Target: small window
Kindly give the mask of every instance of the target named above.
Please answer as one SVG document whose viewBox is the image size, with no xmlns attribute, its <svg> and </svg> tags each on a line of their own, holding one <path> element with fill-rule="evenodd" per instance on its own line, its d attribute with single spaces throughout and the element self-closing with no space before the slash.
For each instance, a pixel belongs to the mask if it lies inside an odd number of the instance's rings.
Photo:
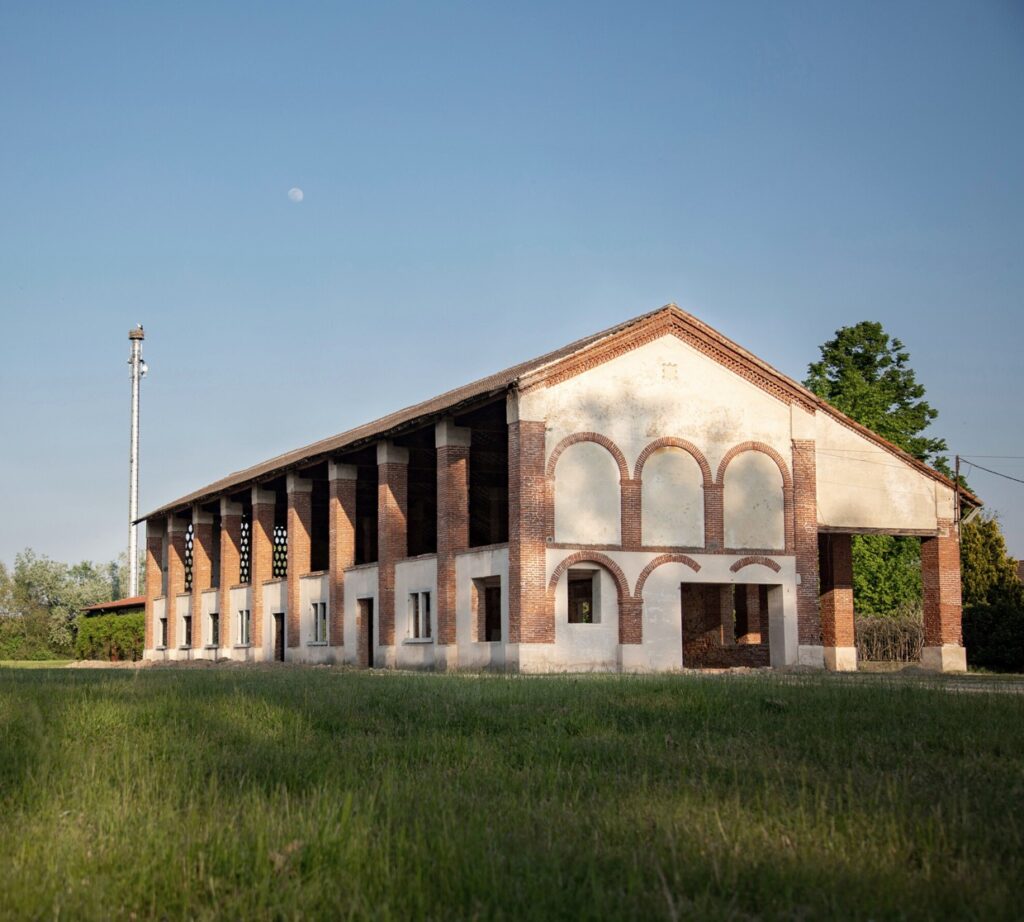
<svg viewBox="0 0 1024 922">
<path fill-rule="evenodd" d="M 568 622 L 575 624 L 590 624 L 596 622 L 594 582 L 597 576 L 597 571 L 589 570 L 570 570 L 568 576 Z"/>
<path fill-rule="evenodd" d="M 327 643 L 327 609 L 326 602 L 312 602 L 313 626 L 313 643 Z"/>
<path fill-rule="evenodd" d="M 184 616 L 184 637 L 183 646 L 188 647 L 192 646 L 192 616 Z"/>
<path fill-rule="evenodd" d="M 430 593 L 425 591 L 410 593 L 409 598 L 409 635 L 410 639 L 425 640 L 430 639 L 432 635 L 431 628 L 431 614 Z"/>
<path fill-rule="evenodd" d="M 244 609 L 238 611 L 239 619 L 239 643 L 242 645 L 248 645 L 251 641 L 251 614 L 249 609 Z"/>
<path fill-rule="evenodd" d="M 219 646 L 220 644 L 219 613 L 210 613 L 210 646 Z"/>
<path fill-rule="evenodd" d="M 160 619 L 160 647 L 166 647 L 168 642 L 168 621 L 165 617 Z"/>
</svg>

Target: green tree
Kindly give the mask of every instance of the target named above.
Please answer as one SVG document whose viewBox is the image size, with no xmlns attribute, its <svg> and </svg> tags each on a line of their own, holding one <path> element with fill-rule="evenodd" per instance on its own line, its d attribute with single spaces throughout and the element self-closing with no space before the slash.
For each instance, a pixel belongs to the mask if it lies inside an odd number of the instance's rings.
<svg viewBox="0 0 1024 922">
<path fill-rule="evenodd" d="M 1024 588 L 1017 576 L 1015 562 L 1008 554 L 997 516 L 981 514 L 961 527 L 961 559 L 963 602 L 965 606 L 988 605 L 1006 605 L 1024 607 Z"/>
<path fill-rule="evenodd" d="M 864 321 L 838 330 L 833 338 L 820 347 L 821 360 L 810 364 L 804 385 L 855 420 L 920 460 L 949 475 L 948 463 L 941 453 L 948 449 L 945 440 L 924 434 L 938 414 L 925 399 L 925 389 L 917 380 L 903 342 L 889 336 L 878 322 Z M 877 614 L 889 614 L 919 606 L 921 597 L 920 548 L 918 539 L 880 535 L 854 536 L 852 543 L 855 599 L 859 611 Z"/>
</svg>

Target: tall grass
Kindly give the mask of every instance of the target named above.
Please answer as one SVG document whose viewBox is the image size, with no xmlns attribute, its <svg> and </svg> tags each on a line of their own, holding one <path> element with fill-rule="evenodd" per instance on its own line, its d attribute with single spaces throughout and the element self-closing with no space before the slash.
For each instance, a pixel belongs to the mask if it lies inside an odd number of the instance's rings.
<svg viewBox="0 0 1024 922">
<path fill-rule="evenodd" d="M 1018 882 L 1024 878 L 1024 699 L 1014 695 L 962 694 L 887 681 L 838 683 L 820 679 L 637 677 L 484 678 L 269 668 L 264 669 L 105 671 L 0 670 L 0 916 L 7 918 L 645 918 L 1012 918 L 1019 914 Z"/>
</svg>

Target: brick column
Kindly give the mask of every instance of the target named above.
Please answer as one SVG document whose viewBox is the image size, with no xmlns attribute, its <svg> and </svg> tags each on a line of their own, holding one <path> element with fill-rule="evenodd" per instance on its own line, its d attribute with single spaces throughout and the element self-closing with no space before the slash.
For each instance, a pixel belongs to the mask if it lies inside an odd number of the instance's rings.
<svg viewBox="0 0 1024 922">
<path fill-rule="evenodd" d="M 392 646 L 395 642 L 395 563 L 408 555 L 407 527 L 408 471 L 408 451 L 389 442 L 379 442 L 377 446 L 378 478 L 378 630 L 380 646 Z"/>
<path fill-rule="evenodd" d="M 301 600 L 300 592 L 301 577 L 311 572 L 312 481 L 301 477 L 298 473 L 289 473 L 287 477 L 288 510 L 287 515 L 287 595 L 288 601 L 287 624 L 287 646 L 293 648 L 299 647 L 301 619 L 304 613 L 300 610 Z"/>
<path fill-rule="evenodd" d="M 962 645 L 961 628 L 962 609 L 959 537 L 952 520 L 938 519 L 938 536 L 921 539 L 921 555 L 924 631 L 924 643 L 921 664 L 924 668 L 945 672 L 966 672 L 966 651 Z"/>
<path fill-rule="evenodd" d="M 264 611 L 263 583 L 272 578 L 273 568 L 273 536 L 276 496 L 273 491 L 256 486 L 252 488 L 252 516 L 250 538 L 250 567 L 251 613 L 252 620 L 251 643 L 254 648 L 263 648 Z"/>
<path fill-rule="evenodd" d="M 435 428 L 435 441 L 437 452 L 437 621 L 436 643 L 440 645 L 456 644 L 456 567 L 455 554 L 469 547 L 469 461 L 471 434 L 469 429 L 456 427 L 449 419 L 438 423 Z"/>
<path fill-rule="evenodd" d="M 724 547 L 724 522 L 723 485 L 719 483 L 705 484 L 704 491 L 704 548 L 709 551 L 718 550 Z"/>
<path fill-rule="evenodd" d="M 787 533 L 792 535 L 793 548 L 787 547 L 789 553 L 795 553 L 797 578 L 798 663 L 822 666 L 822 635 L 819 608 L 818 538 L 816 490 L 816 452 L 814 440 L 792 439 L 793 466 L 792 507 L 792 525 L 787 524 Z"/>
<path fill-rule="evenodd" d="M 203 647 L 204 624 L 202 598 L 203 591 L 212 588 L 213 530 L 214 519 L 212 514 L 204 511 L 197 507 L 193 507 L 192 517 L 193 535 L 192 560 L 192 599 L 191 604 L 192 626 L 192 648 L 198 649 Z"/>
<path fill-rule="evenodd" d="M 165 522 L 151 519 L 146 521 L 146 559 L 145 563 L 146 585 L 145 631 L 144 651 L 155 649 L 157 634 L 155 620 L 154 601 L 162 595 L 162 563 Z"/>
<path fill-rule="evenodd" d="M 177 599 L 185 590 L 185 562 L 187 522 L 172 515 L 168 519 L 167 527 L 168 537 L 166 612 L 168 624 L 168 649 L 174 649 L 179 645 L 177 617 Z"/>
<path fill-rule="evenodd" d="M 722 646 L 734 646 L 736 641 L 734 615 L 735 608 L 734 603 L 734 590 L 731 584 L 719 586 L 718 597 L 719 631 L 720 642 Z"/>
<path fill-rule="evenodd" d="M 330 579 L 329 642 L 331 646 L 342 646 L 344 642 L 344 619 L 345 607 L 344 586 L 345 570 L 355 564 L 357 466 L 331 462 L 328 467 L 329 489 L 329 557 Z"/>
<path fill-rule="evenodd" d="M 857 655 L 854 631 L 854 609 L 851 535 L 846 534 L 820 534 L 819 539 L 820 600 L 821 628 L 826 668 L 835 671 L 855 671 L 857 667 Z"/>
<path fill-rule="evenodd" d="M 744 587 L 746 622 L 746 629 L 741 642 L 749 644 L 759 644 L 763 640 L 767 643 L 768 635 L 767 629 L 762 630 L 762 620 L 767 624 L 767 606 L 762 612 L 760 586 L 755 584 L 751 584 Z"/>
<path fill-rule="evenodd" d="M 638 479 L 621 479 L 620 483 L 621 499 L 621 545 L 622 549 L 639 550 L 642 544 L 642 481 Z"/>
<path fill-rule="evenodd" d="M 235 620 L 231 604 L 231 587 L 240 583 L 240 569 L 242 510 L 242 505 L 222 498 L 220 502 L 221 525 L 220 542 L 220 579 L 218 609 L 220 625 L 220 645 L 225 649 L 231 649 L 232 626 Z"/>
<path fill-rule="evenodd" d="M 546 426 L 544 422 L 519 420 L 509 421 L 508 449 L 509 453 L 509 639 L 511 643 L 553 643 L 555 638 L 553 606 L 548 601 L 546 589 L 546 543 L 547 533 L 545 461 L 546 451 L 545 440 Z"/>
</svg>

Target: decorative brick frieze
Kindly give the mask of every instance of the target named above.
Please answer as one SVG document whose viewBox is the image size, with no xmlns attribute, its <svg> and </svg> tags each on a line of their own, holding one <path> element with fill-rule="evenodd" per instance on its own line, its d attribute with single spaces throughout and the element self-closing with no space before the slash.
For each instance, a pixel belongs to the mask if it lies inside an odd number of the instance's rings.
<svg viewBox="0 0 1024 922">
<path fill-rule="evenodd" d="M 456 643 L 456 580 L 455 555 L 469 546 L 469 462 L 471 431 L 457 427 L 448 419 L 438 423 L 435 428 L 435 442 L 437 454 L 437 626 L 436 640 L 439 645 L 450 645 Z"/>
<path fill-rule="evenodd" d="M 748 555 L 734 562 L 730 567 L 731 572 L 736 573 L 747 566 L 758 565 L 764 566 L 776 573 L 781 572 L 781 566 L 774 560 L 766 556 L 760 555 Z"/>
<path fill-rule="evenodd" d="M 218 605 L 219 618 L 220 646 L 229 650 L 232 645 L 232 632 L 235 622 L 231 608 L 231 588 L 239 583 L 241 578 L 240 569 L 241 553 L 242 505 L 222 497 L 220 504 L 221 527 L 220 536 L 220 579 Z"/>
<path fill-rule="evenodd" d="M 276 497 L 274 492 L 260 487 L 252 487 L 252 515 L 250 543 L 251 627 L 251 643 L 254 647 L 261 648 L 263 644 L 263 633 L 266 614 L 264 610 L 264 584 L 271 580 L 273 573 L 273 538 Z"/>
<path fill-rule="evenodd" d="M 345 589 L 345 570 L 355 565 L 356 525 L 356 494 L 358 469 L 354 466 L 331 461 L 329 465 L 329 560 L 330 582 L 330 614 L 329 641 L 331 646 L 342 646 L 344 642 Z"/>
<path fill-rule="evenodd" d="M 787 532 L 787 545 L 795 550 L 798 580 L 797 594 L 798 636 L 800 645 L 815 646 L 822 644 L 819 606 L 818 539 L 816 471 L 816 453 L 814 440 L 793 439 L 792 444 L 794 474 L 793 478 L 791 516 L 787 513 L 787 522 L 792 521 L 792 530 Z"/>
<path fill-rule="evenodd" d="M 377 447 L 378 477 L 378 622 L 379 642 L 381 646 L 392 646 L 395 642 L 395 563 L 408 555 L 408 451 L 388 442 L 380 442 Z"/>
<path fill-rule="evenodd" d="M 312 481 L 301 477 L 298 472 L 287 474 L 287 552 L 287 647 L 292 648 L 300 647 L 301 621 L 304 614 L 301 610 L 301 578 L 311 572 Z"/>
<path fill-rule="evenodd" d="M 545 552 L 548 522 L 547 479 L 545 475 L 545 423 L 521 420 L 517 418 L 508 426 L 509 478 L 509 638 L 511 643 L 554 643 L 554 615 L 548 603 L 546 588 L 546 557 Z"/>
<path fill-rule="evenodd" d="M 192 646 L 197 649 L 204 646 L 202 593 L 212 587 L 212 567 L 214 534 L 213 529 L 213 515 L 198 508 L 194 508 L 192 514 L 192 598 L 191 605 L 192 627 Z"/>
<path fill-rule="evenodd" d="M 652 573 L 662 565 L 670 563 L 679 563 L 687 566 L 695 572 L 699 572 L 701 568 L 699 564 L 687 555 L 675 553 L 667 553 L 656 558 L 646 565 L 639 575 L 634 592 L 635 597 L 642 599 L 644 586 Z"/>
</svg>

